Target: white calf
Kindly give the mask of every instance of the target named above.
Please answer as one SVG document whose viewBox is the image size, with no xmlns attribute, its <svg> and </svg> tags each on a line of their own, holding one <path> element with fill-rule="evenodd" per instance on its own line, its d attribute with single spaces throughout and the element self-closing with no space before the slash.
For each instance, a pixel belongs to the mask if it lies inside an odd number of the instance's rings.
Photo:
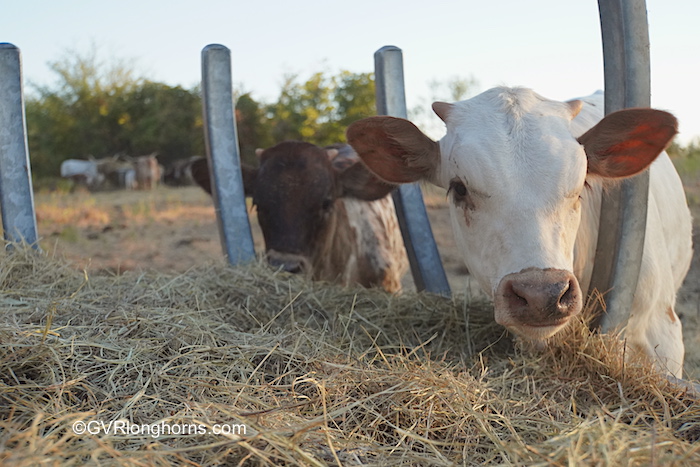
<svg viewBox="0 0 700 467">
<path fill-rule="evenodd" d="M 606 183 L 635 174 L 651 166 L 646 241 L 639 281 L 625 335 L 628 342 L 654 359 L 659 367 L 680 378 L 684 355 L 681 324 L 674 310 L 675 296 L 689 267 L 691 256 L 691 220 L 680 179 L 664 150 L 678 130 L 675 118 L 666 112 L 649 109 L 629 109 L 603 117 L 603 93 L 565 103 L 548 100 L 525 88 L 494 88 L 471 99 L 453 104 L 435 103 L 433 108 L 446 124 L 448 134 L 438 142 L 432 141 L 407 120 L 378 116 L 353 123 L 347 131 L 348 140 L 371 169 L 382 178 L 395 184 L 427 180 L 448 190 L 454 232 L 468 269 L 494 301 L 496 320 L 517 335 L 540 342 L 558 332 L 581 308 L 590 281 L 598 233 L 601 192 Z"/>
</svg>

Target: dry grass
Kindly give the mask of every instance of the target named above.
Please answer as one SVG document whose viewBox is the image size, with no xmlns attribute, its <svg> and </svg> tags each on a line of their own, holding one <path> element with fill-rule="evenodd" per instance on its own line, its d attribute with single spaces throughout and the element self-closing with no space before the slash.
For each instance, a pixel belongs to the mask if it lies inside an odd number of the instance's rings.
<svg viewBox="0 0 700 467">
<path fill-rule="evenodd" d="M 178 274 L 131 272 L 118 276 L 86 275 L 60 261 L 19 249 L 0 257 L 0 366 L 0 464 L 18 466 L 49 465 L 478 465 L 489 464 L 540 465 L 698 465 L 700 458 L 700 404 L 687 393 L 655 374 L 645 362 L 623 361 L 624 343 L 610 336 L 590 335 L 584 322 L 577 322 L 546 351 L 536 352 L 513 345 L 492 320 L 490 305 L 413 293 L 391 297 L 379 291 L 343 289 L 270 272 L 260 265 L 232 269 L 217 263 Z M 71 428 L 76 421 L 110 422 L 118 419 L 134 424 L 245 425 L 245 433 L 216 434 L 76 433 Z"/>
<path fill-rule="evenodd" d="M 38 223 L 57 226 L 69 225 L 80 228 L 101 228 L 114 223 L 170 222 L 176 219 L 199 219 L 204 214 L 213 214 L 213 207 L 210 202 L 205 205 L 197 205 L 201 199 L 206 199 L 204 194 L 193 199 L 182 195 L 190 195 L 189 191 L 164 189 L 159 191 L 117 191 L 92 193 L 80 191 L 70 195 L 58 192 L 37 194 L 36 211 Z"/>
</svg>

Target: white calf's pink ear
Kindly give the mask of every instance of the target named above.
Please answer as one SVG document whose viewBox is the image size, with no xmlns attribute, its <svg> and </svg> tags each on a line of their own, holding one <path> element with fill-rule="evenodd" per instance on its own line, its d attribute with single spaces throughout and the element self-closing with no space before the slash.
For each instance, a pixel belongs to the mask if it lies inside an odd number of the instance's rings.
<svg viewBox="0 0 700 467">
<path fill-rule="evenodd" d="M 440 119 L 446 122 L 453 108 L 453 104 L 438 101 L 433 103 L 432 106 L 433 110 Z"/>
<path fill-rule="evenodd" d="M 382 179 L 390 183 L 398 184 L 415 182 L 421 180 L 432 181 L 439 165 L 440 156 L 438 143 L 425 136 L 416 126 L 407 120 L 388 116 L 380 116 L 363 119 L 355 122 L 348 127 L 346 134 L 348 142 L 355 150 L 369 169 Z"/>
<path fill-rule="evenodd" d="M 257 158 L 261 157 L 261 156 L 264 151 L 264 149 L 262 148 L 258 148 L 255 150 L 255 154 Z"/>
<path fill-rule="evenodd" d="M 629 177 L 645 170 L 669 144 L 677 133 L 677 119 L 668 112 L 645 108 L 627 109 L 612 113 L 605 117 L 596 125 L 578 139 L 583 146 L 588 158 L 588 173 L 611 178 Z"/>
</svg>

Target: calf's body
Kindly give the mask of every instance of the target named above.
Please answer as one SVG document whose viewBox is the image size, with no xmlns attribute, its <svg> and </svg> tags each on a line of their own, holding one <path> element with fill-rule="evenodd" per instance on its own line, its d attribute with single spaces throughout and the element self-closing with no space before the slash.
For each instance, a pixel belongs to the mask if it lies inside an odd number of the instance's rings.
<svg viewBox="0 0 700 467">
<path fill-rule="evenodd" d="M 348 141 L 377 175 L 393 184 L 427 180 L 447 189 L 454 234 L 466 264 L 485 292 L 494 299 L 496 321 L 527 340 L 543 341 L 560 330 L 575 315 L 580 312 L 591 277 L 599 226 L 601 194 L 606 185 L 650 168 L 650 190 L 645 246 L 639 281 L 625 335 L 628 343 L 653 359 L 659 368 L 679 377 L 682 373 L 684 350 L 680 322 L 674 310 L 676 293 L 688 269 L 692 253 L 690 216 L 679 177 L 664 150 L 678 130 L 673 115 L 650 109 L 628 109 L 603 118 L 603 93 L 567 102 L 550 101 L 528 89 L 499 87 L 463 102 L 433 104 L 434 111 L 446 122 L 447 135 L 438 142 L 430 140 L 408 121 L 389 117 L 374 117 L 353 123 L 348 130 Z"/>
</svg>

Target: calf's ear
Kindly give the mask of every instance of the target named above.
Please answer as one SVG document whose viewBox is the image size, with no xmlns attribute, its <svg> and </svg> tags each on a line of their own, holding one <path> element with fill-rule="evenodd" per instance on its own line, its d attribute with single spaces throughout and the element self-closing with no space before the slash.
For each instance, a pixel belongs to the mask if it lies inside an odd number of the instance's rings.
<svg viewBox="0 0 700 467">
<path fill-rule="evenodd" d="M 212 191 L 210 175 L 208 164 L 208 160 L 205 158 L 196 160 L 192 163 L 191 170 L 192 176 L 195 182 L 205 191 L 210 195 L 212 195 Z M 242 164 L 241 168 L 244 187 L 245 196 L 252 196 L 257 175 L 258 170 L 249 166 Z"/>
<path fill-rule="evenodd" d="M 624 109 L 610 114 L 578 139 L 583 146 L 588 158 L 588 173 L 611 178 L 619 178 L 632 176 L 646 169 L 669 144 L 677 133 L 677 119 L 668 112 L 646 108 Z"/>
<path fill-rule="evenodd" d="M 241 167 L 243 184 L 244 186 L 244 192 L 246 196 L 251 197 L 253 196 L 255 186 L 258 172 L 258 169 L 250 166 L 246 164 L 242 164 Z"/>
<path fill-rule="evenodd" d="M 373 201 L 384 197 L 393 190 L 396 186 L 379 179 L 376 175 L 369 170 L 352 147 L 347 144 L 326 148 L 327 153 L 330 160 L 332 169 L 335 174 L 337 185 L 340 189 L 337 195 L 341 197 L 347 196 L 367 201 Z"/>
<path fill-rule="evenodd" d="M 434 181 L 440 161 L 439 145 L 421 132 L 417 127 L 407 120 L 388 116 L 377 116 L 356 121 L 349 126 L 346 132 L 348 142 L 357 152 L 368 168 L 380 178 L 392 184 L 411 183 L 421 180 Z"/>
<path fill-rule="evenodd" d="M 192 162 L 191 169 L 192 176 L 195 182 L 206 192 L 211 195 L 212 191 L 207 158 L 201 158 L 203 159 L 198 159 Z"/>
<path fill-rule="evenodd" d="M 346 168 L 340 173 L 338 173 L 338 180 L 341 187 L 341 191 L 340 196 L 347 196 L 367 201 L 372 201 L 380 199 L 384 197 L 397 187 L 397 185 L 385 182 L 376 177 L 365 165 L 362 161 L 357 160 L 354 164 Z"/>
</svg>

